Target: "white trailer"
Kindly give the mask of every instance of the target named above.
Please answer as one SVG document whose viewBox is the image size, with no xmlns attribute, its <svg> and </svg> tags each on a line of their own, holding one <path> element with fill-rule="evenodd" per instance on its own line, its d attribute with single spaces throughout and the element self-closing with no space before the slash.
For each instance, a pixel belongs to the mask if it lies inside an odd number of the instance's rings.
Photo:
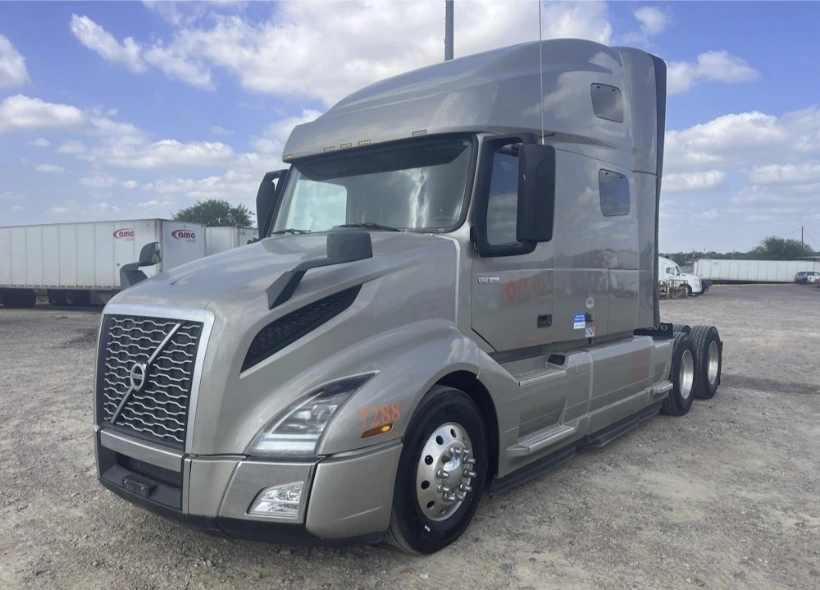
<svg viewBox="0 0 820 590">
<path fill-rule="evenodd" d="M 258 230 L 253 228 L 228 227 L 206 227 L 206 240 L 205 247 L 207 256 L 225 251 L 245 245 L 256 239 L 258 235 Z"/>
<path fill-rule="evenodd" d="M 92 303 L 104 303 L 120 289 L 120 267 L 137 261 L 142 247 L 151 242 L 159 242 L 162 260 L 159 264 L 144 269 L 145 274 L 150 276 L 205 256 L 205 229 L 203 225 L 159 219 L 144 219 L 100 222 L 49 224 L 9 227 L 0 227 L 0 297 L 5 306 L 29 307 L 36 303 L 35 289 L 48 291 L 50 304 L 59 305 L 82 305 Z"/>
<path fill-rule="evenodd" d="M 740 260 L 724 260 L 702 259 L 695 262 L 694 274 L 714 282 L 750 282 L 773 283 L 789 283 L 794 282 L 796 273 L 803 271 L 820 271 L 820 262 L 804 260 L 796 261 Z"/>
</svg>

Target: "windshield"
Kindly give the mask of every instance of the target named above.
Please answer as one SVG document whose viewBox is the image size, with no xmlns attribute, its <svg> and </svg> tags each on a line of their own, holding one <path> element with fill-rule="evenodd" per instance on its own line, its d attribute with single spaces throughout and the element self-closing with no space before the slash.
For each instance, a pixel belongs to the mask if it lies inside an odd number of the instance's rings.
<svg viewBox="0 0 820 590">
<path fill-rule="evenodd" d="M 336 154 L 295 163 L 290 172 L 273 228 L 273 232 L 289 230 L 325 231 L 339 225 L 366 224 L 377 230 L 373 224 L 408 230 L 443 230 L 455 227 L 462 215 L 473 149 L 471 139 L 467 137 L 448 137 L 419 139 L 386 147 L 373 148 L 345 154 Z"/>
</svg>

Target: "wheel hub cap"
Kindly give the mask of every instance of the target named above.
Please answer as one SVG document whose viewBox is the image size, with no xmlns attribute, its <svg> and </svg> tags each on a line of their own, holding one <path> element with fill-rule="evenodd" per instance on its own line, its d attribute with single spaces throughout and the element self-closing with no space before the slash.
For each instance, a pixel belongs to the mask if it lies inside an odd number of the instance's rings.
<svg viewBox="0 0 820 590">
<path fill-rule="evenodd" d="M 713 340 L 709 345 L 708 354 L 708 370 L 707 377 L 710 385 L 714 385 L 717 379 L 719 366 L 719 354 L 717 341 Z"/>
<path fill-rule="evenodd" d="M 423 447 L 417 469 L 416 486 L 416 493 L 419 506 L 423 514 L 428 518 L 435 521 L 442 521 L 454 514 L 472 491 L 471 485 L 477 474 L 473 470 L 475 463 L 470 439 L 463 427 L 454 423 L 447 423 L 435 430 L 428 439 Z"/>
<path fill-rule="evenodd" d="M 694 378 L 694 361 L 690 350 L 685 350 L 681 358 L 681 364 L 679 374 L 679 388 L 681 395 L 684 399 L 688 399 L 690 397 L 692 390 Z"/>
</svg>

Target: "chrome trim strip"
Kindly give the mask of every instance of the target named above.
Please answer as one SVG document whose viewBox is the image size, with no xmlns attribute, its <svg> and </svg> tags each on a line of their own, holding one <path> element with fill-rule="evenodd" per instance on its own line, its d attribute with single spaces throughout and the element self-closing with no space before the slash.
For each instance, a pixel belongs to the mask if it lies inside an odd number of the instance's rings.
<svg viewBox="0 0 820 590">
<path fill-rule="evenodd" d="M 107 429 L 103 429 L 100 433 L 100 443 L 104 447 L 137 460 L 180 473 L 182 467 L 183 454 L 145 441 L 139 440 Z"/>
<path fill-rule="evenodd" d="M 202 322 L 203 326 L 194 367 L 188 409 L 188 418 L 186 433 L 185 451 L 190 454 L 192 447 L 196 410 L 204 363 L 214 322 L 214 314 L 209 310 L 130 304 L 109 304 L 104 311 L 104 315 L 128 315 L 173 320 L 184 320 Z"/>
<path fill-rule="evenodd" d="M 183 464 L 183 473 L 182 496 L 182 505 L 181 510 L 183 514 L 189 514 L 189 508 L 190 482 L 191 475 L 192 459 L 189 457 L 185 457 Z"/>
</svg>

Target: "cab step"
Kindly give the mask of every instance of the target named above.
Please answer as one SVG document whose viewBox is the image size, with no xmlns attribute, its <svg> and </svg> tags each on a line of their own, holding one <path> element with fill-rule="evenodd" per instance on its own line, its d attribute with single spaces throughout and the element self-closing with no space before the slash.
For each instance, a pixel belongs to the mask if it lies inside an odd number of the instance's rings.
<svg viewBox="0 0 820 590">
<path fill-rule="evenodd" d="M 650 388 L 650 393 L 653 397 L 657 397 L 668 393 L 673 388 L 673 384 L 669 381 L 666 381 L 655 385 Z"/>
<path fill-rule="evenodd" d="M 517 443 L 507 449 L 507 453 L 512 456 L 519 456 L 531 454 L 539 451 L 573 435 L 577 430 L 575 426 L 561 425 L 557 426 L 552 426 L 532 433 L 520 438 Z"/>
</svg>

